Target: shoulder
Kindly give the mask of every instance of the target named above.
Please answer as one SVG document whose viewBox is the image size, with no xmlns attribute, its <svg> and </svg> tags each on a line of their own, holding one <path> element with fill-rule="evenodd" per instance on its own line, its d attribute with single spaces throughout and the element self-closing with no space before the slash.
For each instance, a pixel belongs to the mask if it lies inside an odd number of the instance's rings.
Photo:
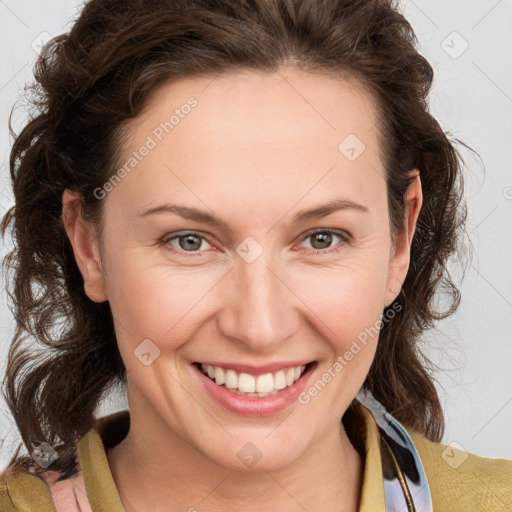
<svg viewBox="0 0 512 512">
<path fill-rule="evenodd" d="M 47 470 L 41 474 L 36 475 L 26 468 L 9 466 L 6 470 L 0 472 L 0 512 L 32 512 L 36 510 L 40 512 L 90 512 L 90 507 L 85 486 L 82 470 L 96 474 L 98 465 L 108 472 L 108 464 L 105 453 L 105 447 L 109 447 L 114 445 L 124 438 L 129 428 L 130 417 L 128 411 L 119 411 L 101 418 L 97 418 L 93 427 L 79 441 L 75 450 L 76 456 L 74 460 L 70 459 L 63 462 L 58 466 L 58 471 Z M 84 461 L 83 466 L 77 452 L 79 445 Z"/>
<path fill-rule="evenodd" d="M 50 491 L 46 483 L 40 478 L 31 474 L 25 470 L 9 467 L 0 474 L 0 512 L 28 512 L 33 510 L 37 510 L 43 512 L 55 512 L 55 509 Z"/>
<path fill-rule="evenodd" d="M 453 446 L 431 441 L 418 432 L 408 432 L 416 447 L 425 470 L 431 491 L 434 509 L 438 511 L 451 510 L 486 511 L 491 510 L 495 512 L 512 510 L 512 460 L 487 458 L 478 456 Z"/>
<path fill-rule="evenodd" d="M 10 466 L 0 477 L 0 512 L 31 512 L 35 510 L 39 512 L 91 512 L 85 490 L 84 482 L 78 460 L 74 460 L 73 465 L 57 471 L 48 469 L 40 473 L 34 474 L 32 468 Z"/>
</svg>

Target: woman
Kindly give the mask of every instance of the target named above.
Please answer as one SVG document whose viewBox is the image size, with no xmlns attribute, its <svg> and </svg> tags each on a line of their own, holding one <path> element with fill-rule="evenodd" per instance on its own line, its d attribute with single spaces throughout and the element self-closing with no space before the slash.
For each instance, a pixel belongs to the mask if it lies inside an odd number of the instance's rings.
<svg viewBox="0 0 512 512">
<path fill-rule="evenodd" d="M 443 414 L 427 362 L 416 346 L 422 332 L 456 310 L 460 295 L 444 267 L 464 227 L 460 157 L 427 108 L 426 99 L 432 80 L 432 68 L 415 49 L 413 31 L 391 0 L 155 1 L 91 0 L 69 32 L 47 45 L 37 67 L 37 113 L 16 139 L 10 159 L 16 205 L 3 219 L 3 231 L 12 228 L 16 246 L 8 261 L 13 269 L 13 298 L 18 326 L 10 351 L 5 395 L 31 458 L 15 455 L 0 482 L 1 511 L 257 511 L 510 510 L 512 461 L 482 458 L 439 443 L 443 434 Z M 129 409 L 99 419 L 94 413 L 102 397 L 118 383 L 126 387 Z M 451 292 L 452 304 L 446 312 L 434 309 L 435 293 L 441 284 Z M 43 350 L 35 354 L 28 337 L 36 338 Z"/>
</svg>

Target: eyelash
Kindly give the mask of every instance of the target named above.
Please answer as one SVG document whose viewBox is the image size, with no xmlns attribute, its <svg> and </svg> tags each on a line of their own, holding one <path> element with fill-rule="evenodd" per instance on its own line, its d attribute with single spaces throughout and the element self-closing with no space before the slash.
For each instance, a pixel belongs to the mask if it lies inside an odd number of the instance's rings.
<svg viewBox="0 0 512 512">
<path fill-rule="evenodd" d="M 308 252 L 315 254 L 325 254 L 339 251 L 340 246 L 350 241 L 350 235 L 343 231 L 324 228 L 326 229 L 318 229 L 308 233 L 301 239 L 301 243 L 316 234 L 323 233 L 332 234 L 337 236 L 342 240 L 338 244 L 332 247 L 321 250 L 319 249 L 309 249 Z M 169 251 L 189 257 L 202 257 L 201 253 L 197 251 L 185 251 L 176 249 L 175 247 L 170 245 L 171 241 L 180 237 L 188 235 L 192 235 L 202 239 L 213 245 L 208 239 L 208 238 L 195 231 L 183 231 L 176 234 L 172 234 L 173 236 L 166 235 L 159 241 L 158 245 L 172 247 Z"/>
</svg>

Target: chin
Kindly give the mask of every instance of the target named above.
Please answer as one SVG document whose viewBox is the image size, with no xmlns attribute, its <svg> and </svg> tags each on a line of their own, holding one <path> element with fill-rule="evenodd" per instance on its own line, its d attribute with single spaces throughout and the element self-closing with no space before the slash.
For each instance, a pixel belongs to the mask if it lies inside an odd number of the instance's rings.
<svg viewBox="0 0 512 512">
<path fill-rule="evenodd" d="M 259 435 L 249 435 L 230 438 L 225 444 L 216 443 L 217 449 L 212 451 L 210 446 L 204 447 L 203 454 L 216 464 L 232 471 L 248 473 L 283 469 L 290 466 L 300 458 L 307 448 L 303 443 L 295 444 L 290 444 L 290 436 L 284 435 L 279 436 L 270 429 L 266 429 Z M 277 436 L 272 439 L 273 434 Z"/>
</svg>

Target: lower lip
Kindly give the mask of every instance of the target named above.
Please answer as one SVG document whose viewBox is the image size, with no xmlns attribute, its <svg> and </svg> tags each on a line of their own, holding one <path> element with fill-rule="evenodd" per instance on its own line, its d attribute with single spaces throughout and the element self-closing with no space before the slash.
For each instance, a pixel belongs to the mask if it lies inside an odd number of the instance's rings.
<svg viewBox="0 0 512 512">
<path fill-rule="evenodd" d="M 192 365 L 200 380 L 210 394 L 214 399 L 228 410 L 239 415 L 252 416 L 271 416 L 285 409 L 297 400 L 298 396 L 305 387 L 310 376 L 316 367 L 316 363 L 309 365 L 299 379 L 292 385 L 280 391 L 275 395 L 264 397 L 251 397 L 237 394 L 230 391 L 224 386 L 219 386 L 202 372 L 195 364 Z"/>
</svg>

